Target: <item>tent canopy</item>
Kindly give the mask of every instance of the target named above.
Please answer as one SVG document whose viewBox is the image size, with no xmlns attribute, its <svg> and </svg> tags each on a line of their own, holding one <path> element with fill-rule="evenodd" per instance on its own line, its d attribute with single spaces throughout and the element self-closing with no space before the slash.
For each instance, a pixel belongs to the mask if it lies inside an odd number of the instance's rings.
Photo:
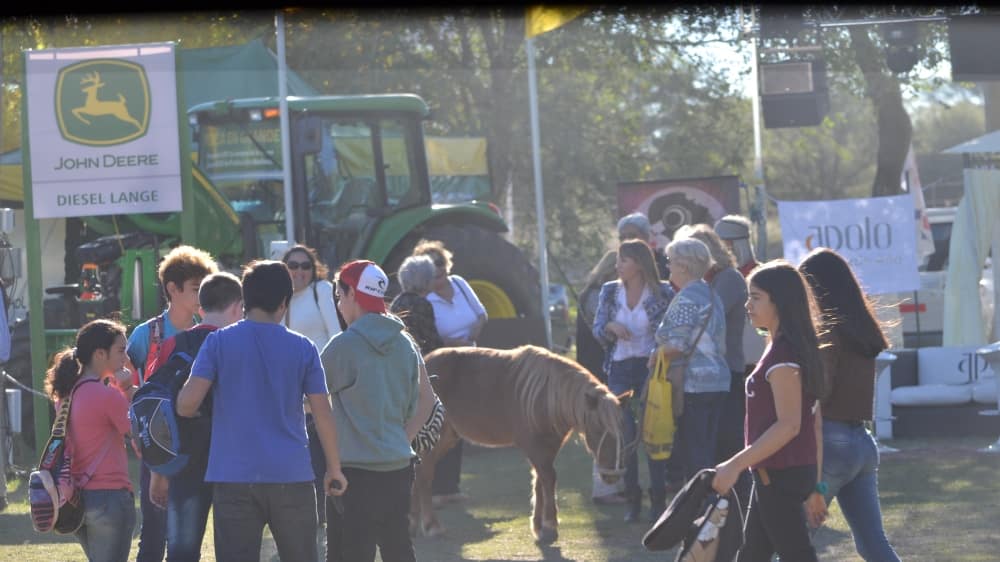
<svg viewBox="0 0 1000 562">
<path fill-rule="evenodd" d="M 959 144 L 942 151 L 942 153 L 949 154 L 964 154 L 987 153 L 1000 153 L 1000 130 L 997 130 Z"/>
</svg>

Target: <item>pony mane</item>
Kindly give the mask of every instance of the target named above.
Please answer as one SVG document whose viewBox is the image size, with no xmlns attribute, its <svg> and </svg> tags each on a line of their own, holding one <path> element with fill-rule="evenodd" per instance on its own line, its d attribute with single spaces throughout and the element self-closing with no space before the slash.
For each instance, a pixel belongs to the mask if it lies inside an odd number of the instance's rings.
<svg viewBox="0 0 1000 562">
<path fill-rule="evenodd" d="M 553 430 L 558 433 L 571 429 L 578 432 L 585 432 L 587 415 L 596 416 L 600 425 L 608 430 L 616 439 L 621 437 L 621 415 L 617 398 L 592 374 L 576 362 L 537 346 L 527 345 L 505 352 L 511 355 L 511 366 L 510 373 L 515 393 L 523 407 L 528 426 L 538 431 Z M 599 399 L 596 409 L 590 409 L 588 394 L 594 395 L 596 389 Z"/>
</svg>

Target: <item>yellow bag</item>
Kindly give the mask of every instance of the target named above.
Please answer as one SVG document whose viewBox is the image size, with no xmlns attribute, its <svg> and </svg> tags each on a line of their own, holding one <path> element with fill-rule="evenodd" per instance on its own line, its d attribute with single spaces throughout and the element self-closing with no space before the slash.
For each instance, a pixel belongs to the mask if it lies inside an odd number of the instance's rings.
<svg viewBox="0 0 1000 562">
<path fill-rule="evenodd" d="M 642 441 L 650 458 L 654 460 L 665 460 L 670 457 L 674 438 L 675 424 L 672 405 L 672 385 L 666 377 L 670 362 L 663 354 L 658 352 L 654 370 L 651 374 L 644 389 L 641 431 Z"/>
</svg>

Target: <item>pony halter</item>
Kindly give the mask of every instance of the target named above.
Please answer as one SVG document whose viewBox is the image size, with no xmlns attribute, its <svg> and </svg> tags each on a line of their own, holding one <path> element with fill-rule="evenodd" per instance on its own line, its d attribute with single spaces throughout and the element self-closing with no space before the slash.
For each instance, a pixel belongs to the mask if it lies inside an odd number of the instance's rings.
<svg viewBox="0 0 1000 562">
<path fill-rule="evenodd" d="M 616 450 L 615 465 L 613 469 L 608 469 L 601 467 L 599 463 L 597 469 L 599 475 L 606 476 L 615 476 L 620 477 L 624 475 L 625 471 L 622 450 L 622 438 L 620 437 L 616 439 Z M 610 432 L 606 429 L 599 440 L 596 452 L 599 457 L 605 439 Z"/>
</svg>

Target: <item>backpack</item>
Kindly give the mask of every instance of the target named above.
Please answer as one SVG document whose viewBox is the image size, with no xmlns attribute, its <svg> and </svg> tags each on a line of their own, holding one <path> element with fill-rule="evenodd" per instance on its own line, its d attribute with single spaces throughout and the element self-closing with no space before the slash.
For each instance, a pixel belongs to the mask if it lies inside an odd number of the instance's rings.
<svg viewBox="0 0 1000 562">
<path fill-rule="evenodd" d="M 81 491 L 111 447 L 107 445 L 104 452 L 97 457 L 85 473 L 85 481 L 74 483 L 71 472 L 72 461 L 71 453 L 68 449 L 67 431 L 73 395 L 78 387 L 88 382 L 100 382 L 95 379 L 87 379 L 77 383 L 66 400 L 61 404 L 51 431 L 50 437 L 43 451 L 36 470 L 30 473 L 28 487 L 28 496 L 30 515 L 34 531 L 43 533 L 53 531 L 60 534 L 72 534 L 82 526 L 84 517 L 84 507 Z"/>
<path fill-rule="evenodd" d="M 176 345 L 167 360 L 160 364 L 133 396 L 129 409 L 132 435 L 137 443 L 142 460 L 152 471 L 165 476 L 173 476 L 187 466 L 191 451 L 207 448 L 211 427 L 210 416 L 204 412 L 210 405 L 209 401 L 204 402 L 202 415 L 195 418 L 186 418 L 176 415 L 175 402 L 181 388 L 188 379 L 193 360 L 211 329 L 197 328 L 178 333 L 174 337 Z"/>
</svg>

